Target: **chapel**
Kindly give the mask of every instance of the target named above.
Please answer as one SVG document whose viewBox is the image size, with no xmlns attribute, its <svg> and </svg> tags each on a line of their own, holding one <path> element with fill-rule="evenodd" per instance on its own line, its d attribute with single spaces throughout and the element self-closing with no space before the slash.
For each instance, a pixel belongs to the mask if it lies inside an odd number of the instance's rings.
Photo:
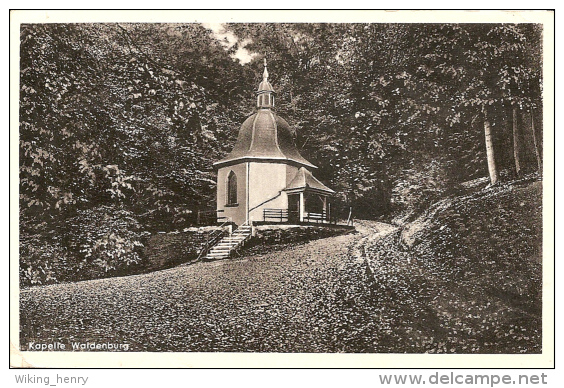
<svg viewBox="0 0 564 388">
<path fill-rule="evenodd" d="M 237 225 L 248 224 L 252 222 L 282 222 L 293 223 L 316 222 L 327 223 L 330 219 L 330 198 L 335 192 L 316 179 L 312 172 L 317 168 L 300 154 L 295 144 L 295 132 L 286 121 L 275 113 L 275 92 L 268 80 L 268 72 L 265 58 L 263 77 L 256 93 L 257 111 L 243 122 L 235 145 L 230 153 L 224 158 L 214 163 L 217 173 L 217 209 L 218 219 L 229 220 Z"/>
</svg>

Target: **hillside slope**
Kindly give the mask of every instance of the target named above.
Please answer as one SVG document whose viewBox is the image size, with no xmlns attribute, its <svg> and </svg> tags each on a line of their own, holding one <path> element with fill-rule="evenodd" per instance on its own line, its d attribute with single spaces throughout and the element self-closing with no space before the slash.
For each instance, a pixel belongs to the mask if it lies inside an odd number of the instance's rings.
<svg viewBox="0 0 564 388">
<path fill-rule="evenodd" d="M 404 352 L 459 353 L 541 353 L 542 250 L 542 182 L 529 182 L 485 189 L 471 195 L 439 202 L 413 223 L 366 247 L 366 259 L 374 279 L 374 304 L 381 312 L 381 330 L 377 350 Z"/>
</svg>

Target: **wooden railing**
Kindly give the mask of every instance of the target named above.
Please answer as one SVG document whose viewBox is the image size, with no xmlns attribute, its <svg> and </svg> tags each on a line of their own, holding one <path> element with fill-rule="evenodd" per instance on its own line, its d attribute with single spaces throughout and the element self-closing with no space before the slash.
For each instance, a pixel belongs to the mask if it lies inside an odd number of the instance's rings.
<svg viewBox="0 0 564 388">
<path fill-rule="evenodd" d="M 216 210 L 216 216 L 217 222 L 223 221 L 227 220 L 228 217 L 225 216 L 221 213 L 224 213 L 224 209 L 218 209 L 220 210 Z"/>
<path fill-rule="evenodd" d="M 222 209 L 218 210 L 197 210 L 196 223 L 198 225 L 213 225 L 219 222 L 223 222 L 226 218 L 221 214 L 225 211 Z"/>
<path fill-rule="evenodd" d="M 307 222 L 316 222 L 316 223 L 328 221 L 327 217 L 327 213 L 324 211 L 320 213 L 310 212 L 308 212 L 304 214 L 304 221 Z"/>
<path fill-rule="evenodd" d="M 298 222 L 300 217 L 298 211 L 290 211 L 286 209 L 275 209 L 270 208 L 266 209 L 263 209 L 263 221 L 270 221 L 287 222 L 292 219 Z M 308 212 L 304 213 L 303 222 L 313 223 L 312 222 L 318 223 L 322 222 L 323 223 L 330 222 L 326 211 L 320 212 Z M 336 218 L 334 221 L 336 222 Z"/>
<path fill-rule="evenodd" d="M 263 221 L 276 220 L 280 222 L 288 221 L 288 217 L 289 213 L 287 209 L 270 209 L 266 208 L 268 209 L 263 209 Z"/>
</svg>

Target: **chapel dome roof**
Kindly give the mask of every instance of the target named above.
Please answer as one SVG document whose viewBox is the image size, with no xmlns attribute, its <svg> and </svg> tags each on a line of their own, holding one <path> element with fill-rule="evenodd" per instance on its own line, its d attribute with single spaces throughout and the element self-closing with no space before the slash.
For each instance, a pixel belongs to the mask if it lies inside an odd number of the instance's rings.
<svg viewBox="0 0 564 388">
<path fill-rule="evenodd" d="M 266 160 L 291 162 L 304 166 L 315 168 L 315 166 L 302 157 L 294 144 L 295 132 L 285 120 L 277 115 L 270 109 L 259 109 L 257 112 L 245 120 L 241 127 L 236 144 L 230 154 L 225 158 L 215 163 L 216 166 L 251 160 Z"/>
</svg>

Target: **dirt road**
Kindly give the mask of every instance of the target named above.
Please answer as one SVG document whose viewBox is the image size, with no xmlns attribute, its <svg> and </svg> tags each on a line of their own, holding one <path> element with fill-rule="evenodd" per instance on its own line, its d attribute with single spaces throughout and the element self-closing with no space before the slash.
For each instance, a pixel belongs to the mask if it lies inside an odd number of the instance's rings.
<svg viewBox="0 0 564 388">
<path fill-rule="evenodd" d="M 363 243 L 368 239 L 372 240 L 393 230 L 387 225 L 373 222 L 359 222 L 357 226 L 358 233 L 318 240 L 267 254 L 237 259 L 183 266 L 148 274 L 33 288 L 21 294 L 21 345 L 24 350 L 30 342 L 95 342 L 128 343 L 131 351 L 249 351 L 270 352 L 365 352 L 373 350 L 372 328 L 376 312 L 370 308 L 370 280 L 361 256 Z"/>
</svg>

